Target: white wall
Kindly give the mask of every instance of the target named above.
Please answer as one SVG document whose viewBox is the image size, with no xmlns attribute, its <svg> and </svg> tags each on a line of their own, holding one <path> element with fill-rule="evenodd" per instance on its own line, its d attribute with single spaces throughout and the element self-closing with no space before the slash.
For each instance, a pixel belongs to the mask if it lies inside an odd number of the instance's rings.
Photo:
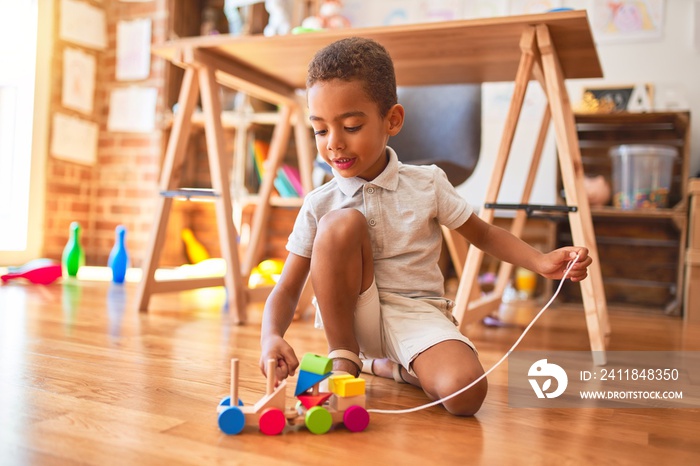
<svg viewBox="0 0 700 466">
<path fill-rule="evenodd" d="M 569 80 L 566 85 L 573 106 L 579 102 L 584 86 L 600 87 L 624 84 L 651 83 L 655 90 L 655 110 L 691 110 L 691 176 L 700 173 L 700 45 L 697 38 L 700 34 L 700 0 L 666 0 L 665 5 L 665 18 L 662 37 L 623 43 L 598 43 L 597 48 L 605 78 L 592 80 Z M 481 157 L 474 174 L 458 190 L 476 207 L 482 204 L 500 142 L 500 137 L 513 85 L 506 83 L 484 84 L 484 101 Z M 533 83 L 529 89 L 498 201 L 502 203 L 518 203 L 539 127 L 544 101 L 539 86 Z M 530 203 L 551 204 L 555 202 L 556 158 L 551 127 Z M 585 0 L 570 0 L 562 3 L 566 6 L 583 9 L 591 3 Z"/>
<path fill-rule="evenodd" d="M 598 44 L 597 48 L 604 73 L 604 79 L 584 81 L 569 81 L 567 85 L 572 102 L 576 102 L 584 85 L 640 83 L 650 83 L 654 85 L 657 110 L 670 110 L 689 109 L 691 113 L 692 130 L 691 157 L 691 175 L 697 175 L 700 170 L 700 44 L 694 42 L 695 35 L 700 35 L 700 0 L 666 0 L 666 16 L 662 39 L 621 44 Z M 676 102 L 671 106 L 663 103 L 672 100 Z"/>
<path fill-rule="evenodd" d="M 660 37 L 621 43 L 598 43 L 597 47 L 605 78 L 594 80 L 567 81 L 571 104 L 576 104 L 580 99 L 583 86 L 628 85 L 638 83 L 651 83 L 655 89 L 656 110 L 691 110 L 691 176 L 700 173 L 700 0 L 664 0 L 662 33 Z M 593 24 L 594 5 L 609 5 L 605 0 L 540 0 L 536 2 L 525 0 L 437 0 L 429 2 L 421 0 L 344 0 L 345 12 L 355 26 L 404 23 L 528 13 L 539 13 L 549 8 L 560 6 L 587 10 Z M 511 84 L 484 84 L 484 117 L 481 158 L 475 172 L 469 180 L 459 188 L 463 195 L 476 206 L 482 204 L 497 151 L 512 89 Z M 518 203 L 540 121 L 544 100 L 537 86 L 531 86 L 516 136 L 509 166 L 506 171 L 499 202 Z M 549 204 L 555 201 L 556 166 L 553 139 L 550 133 L 537 179 L 531 202 Z M 634 3 L 646 11 L 660 0 L 639 0 Z"/>
<path fill-rule="evenodd" d="M 482 125 L 481 154 L 474 172 L 467 181 L 458 187 L 460 194 L 476 207 L 482 205 L 490 182 L 494 163 L 499 149 L 506 117 L 514 87 L 512 83 L 484 83 L 482 87 Z M 497 201 L 501 203 L 519 203 L 530 165 L 535 143 L 539 133 L 546 102 L 543 91 L 537 83 L 533 82 L 528 88 L 513 142 L 508 162 Z M 556 199 L 556 157 L 553 131 L 550 126 L 529 204 L 554 204 Z"/>
</svg>

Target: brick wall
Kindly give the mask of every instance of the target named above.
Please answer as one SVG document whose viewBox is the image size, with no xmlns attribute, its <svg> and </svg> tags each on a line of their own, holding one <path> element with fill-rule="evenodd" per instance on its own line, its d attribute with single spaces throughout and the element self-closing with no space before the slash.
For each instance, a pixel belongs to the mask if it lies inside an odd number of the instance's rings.
<svg viewBox="0 0 700 466">
<path fill-rule="evenodd" d="M 115 228 L 119 223 L 127 227 L 127 244 L 134 265 L 140 265 L 151 230 L 163 142 L 161 129 L 148 134 L 112 133 L 106 129 L 110 91 L 118 87 L 131 85 L 148 86 L 164 89 L 165 65 L 162 59 L 152 58 L 150 77 L 140 82 L 117 82 L 115 78 L 116 28 L 118 21 L 148 17 L 152 19 L 152 41 L 157 42 L 165 40 L 168 27 L 168 0 L 156 0 L 151 2 L 137 3 L 114 1 L 92 2 L 90 4 L 105 9 L 108 29 L 108 48 L 103 51 L 95 51 L 62 41 L 57 34 L 54 38 L 51 111 L 69 114 L 76 114 L 61 106 L 62 66 L 63 51 L 67 47 L 77 48 L 95 56 L 97 68 L 93 115 L 75 115 L 99 124 L 100 130 L 97 163 L 92 167 L 48 157 L 46 189 L 47 194 L 44 256 L 58 259 L 67 240 L 70 222 L 77 221 L 82 225 L 82 241 L 88 265 L 105 265 L 114 242 Z M 159 95 L 156 126 L 160 128 L 163 112 L 163 96 Z M 58 31 L 59 11 L 56 17 L 54 30 Z M 55 1 L 55 9 L 60 10 L 60 2 Z"/>
<path fill-rule="evenodd" d="M 108 31 L 108 48 L 103 51 L 95 51 L 61 41 L 57 34 L 54 39 L 51 111 L 72 114 L 99 124 L 100 130 L 97 163 L 92 167 L 56 159 L 49 155 L 47 166 L 47 194 L 44 256 L 59 260 L 68 237 L 70 223 L 77 220 L 82 226 L 82 241 L 88 265 L 106 265 L 114 240 L 116 226 L 123 223 L 127 230 L 127 245 L 133 266 L 140 266 L 144 258 L 154 222 L 161 163 L 169 130 L 169 107 L 178 90 L 177 73 L 163 60 L 152 55 L 150 76 L 146 80 L 122 82 L 116 80 L 116 29 L 119 21 L 152 18 L 152 43 L 165 41 L 174 35 L 198 34 L 197 4 L 178 0 L 158 0 L 132 3 L 115 0 L 83 0 L 106 11 Z M 220 254 L 218 235 L 213 204 L 182 202 L 176 200 L 173 204 L 160 265 L 175 266 L 188 262 L 180 236 L 181 228 L 190 227 L 214 258 Z M 159 88 L 155 130 L 150 134 L 111 132 L 107 130 L 110 92 L 120 87 L 134 85 Z M 93 114 L 88 117 L 61 107 L 62 62 L 63 50 L 68 46 L 80 49 L 95 56 L 97 61 L 96 91 Z M 201 128 L 193 128 L 180 186 L 195 187 L 210 187 L 206 146 Z M 294 217 L 282 209 L 270 225 L 269 241 L 265 253 L 265 257 L 285 257 L 284 243 L 293 223 Z M 226 153 L 232 153 L 235 131 L 229 128 L 225 133 Z M 213 8 L 223 7 L 223 0 L 208 0 Z M 59 10 L 54 30 L 58 31 Z M 54 0 L 57 12 L 61 2 Z M 257 132 L 272 131 L 268 128 Z"/>
</svg>

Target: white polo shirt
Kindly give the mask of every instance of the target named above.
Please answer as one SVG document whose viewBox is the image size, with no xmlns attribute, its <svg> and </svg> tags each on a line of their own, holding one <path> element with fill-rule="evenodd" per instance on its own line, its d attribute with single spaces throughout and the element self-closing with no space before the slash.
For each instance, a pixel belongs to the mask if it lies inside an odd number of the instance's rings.
<svg viewBox="0 0 700 466">
<path fill-rule="evenodd" d="M 444 280 L 438 264 L 442 243 L 441 223 L 452 230 L 462 225 L 473 212 L 473 208 L 457 192 L 449 182 L 444 172 L 436 166 L 417 166 L 400 163 L 394 150 L 388 147 L 389 162 L 384 171 L 371 182 L 358 177 L 344 178 L 334 172 L 334 179 L 306 195 L 286 247 L 288 251 L 303 257 L 310 258 L 319 220 L 328 212 L 344 208 L 352 208 L 359 211 L 366 217 L 373 249 L 375 278 L 379 291 L 391 292 L 411 297 L 440 296 L 444 295 Z"/>
</svg>

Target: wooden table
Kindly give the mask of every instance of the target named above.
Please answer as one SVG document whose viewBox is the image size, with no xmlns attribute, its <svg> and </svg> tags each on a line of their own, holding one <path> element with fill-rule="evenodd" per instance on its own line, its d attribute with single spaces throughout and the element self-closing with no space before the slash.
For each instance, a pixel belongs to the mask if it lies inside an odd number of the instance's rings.
<svg viewBox="0 0 700 466">
<path fill-rule="evenodd" d="M 169 141 L 161 181 L 161 190 L 177 189 L 177 168 L 182 164 L 193 110 L 199 96 L 205 116 L 205 129 L 223 256 L 229 266 L 223 279 L 202 279 L 163 283 L 154 279 L 172 198 L 161 198 L 158 207 L 159 216 L 151 236 L 150 255 L 144 262 L 144 277 L 141 283 L 139 305 L 145 311 L 151 293 L 225 284 L 233 313 L 240 322 L 245 321 L 245 307 L 250 295 L 245 282 L 258 246 L 257 242 L 269 211 L 272 177 L 263 180 L 245 261 L 240 265 L 235 240 L 237 235 L 232 222 L 227 160 L 224 155 L 218 89 L 219 83 L 280 105 L 280 120 L 273 135 L 269 157 L 271 165 L 279 164 L 293 125 L 301 144 L 300 165 L 311 167 L 312 149 L 302 142 L 304 101 L 296 91 L 305 87 L 306 66 L 316 51 L 340 38 L 357 35 L 375 39 L 386 47 L 394 60 L 398 85 L 469 83 L 515 81 L 515 88 L 485 203 L 496 202 L 527 88 L 531 80 L 537 80 L 547 95 L 548 105 L 521 202 L 528 202 L 547 129 L 553 123 L 567 203 L 578 208 L 569 214 L 575 244 L 588 247 L 594 260 L 589 279 L 581 283 L 587 325 L 595 361 L 605 363 L 605 336 L 609 331 L 607 312 L 590 212 L 582 181 L 583 177 L 573 115 L 564 84 L 565 79 L 602 77 L 602 72 L 585 11 L 575 11 L 536 15 L 516 16 L 399 26 L 328 31 L 303 35 L 234 37 L 212 36 L 178 40 L 154 47 L 154 53 L 184 67 L 186 71 L 179 99 L 179 107 Z M 483 255 L 475 248 L 470 248 L 461 278 L 455 313 L 465 331 L 466 327 L 497 307 L 511 270 L 508 264 L 502 265 L 495 292 L 487 297 L 479 297 L 476 282 Z M 525 220 L 525 212 L 518 212 L 511 231 L 520 236 Z M 490 224 L 493 220 L 494 210 L 485 208 L 479 215 Z M 304 182 L 308 188 L 311 183 L 307 172 Z"/>
</svg>

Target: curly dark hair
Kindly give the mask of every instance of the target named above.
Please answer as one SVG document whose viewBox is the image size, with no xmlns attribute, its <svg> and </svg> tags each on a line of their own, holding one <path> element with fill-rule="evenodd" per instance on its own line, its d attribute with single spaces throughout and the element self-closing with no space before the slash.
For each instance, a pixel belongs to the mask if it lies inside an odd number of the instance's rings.
<svg viewBox="0 0 700 466">
<path fill-rule="evenodd" d="M 386 115 L 390 108 L 397 103 L 396 79 L 393 63 L 389 54 L 385 48 L 374 40 L 358 37 L 351 37 L 336 41 L 317 52 L 308 67 L 308 73 L 306 83 L 307 89 L 317 83 L 334 79 L 339 79 L 347 81 L 358 80 L 362 82 L 363 87 L 369 98 L 378 105 L 381 116 Z"/>
</svg>

